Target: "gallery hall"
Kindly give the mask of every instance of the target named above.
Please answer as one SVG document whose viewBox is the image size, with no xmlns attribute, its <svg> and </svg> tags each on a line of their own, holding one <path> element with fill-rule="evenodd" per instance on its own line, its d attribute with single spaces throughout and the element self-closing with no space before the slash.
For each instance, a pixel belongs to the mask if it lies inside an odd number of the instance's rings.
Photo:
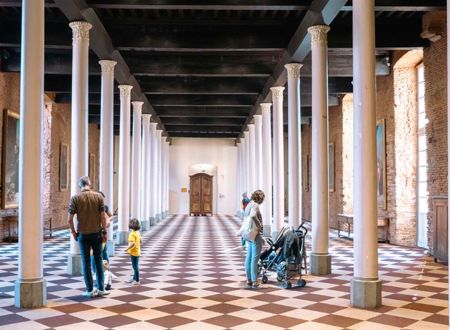
<svg viewBox="0 0 450 330">
<path fill-rule="evenodd" d="M 449 330 L 449 187 L 450 55 L 448 51 L 450 6 L 443 0 L 0 0 L 0 329 L 52 329 L 301 330 Z"/>
</svg>

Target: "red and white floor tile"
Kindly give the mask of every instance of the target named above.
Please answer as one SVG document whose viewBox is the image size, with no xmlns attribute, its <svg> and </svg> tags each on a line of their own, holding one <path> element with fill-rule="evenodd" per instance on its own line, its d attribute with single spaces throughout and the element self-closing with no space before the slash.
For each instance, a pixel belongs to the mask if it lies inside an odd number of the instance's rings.
<svg viewBox="0 0 450 330">
<path fill-rule="evenodd" d="M 90 299 L 81 296 L 84 285 L 81 277 L 72 277 L 66 274 L 66 265 L 68 246 L 68 233 L 64 232 L 44 244 L 45 275 L 48 285 L 48 303 L 46 308 L 27 310 L 15 308 L 13 304 L 13 287 L 17 274 L 17 244 L 0 244 L 0 329 L 216 329 L 312 329 L 316 330 L 323 329 L 448 329 L 448 267 L 435 262 L 420 249 L 405 248 L 384 244 L 380 244 L 380 275 L 383 281 L 383 306 L 372 310 L 355 309 L 349 306 L 349 284 L 353 270 L 352 242 L 332 236 L 333 274 L 321 277 L 305 276 L 307 287 L 288 290 L 278 287 L 276 279 L 270 278 L 270 282 L 257 290 L 245 290 L 243 262 L 245 254 L 240 247 L 240 239 L 234 235 L 239 226 L 238 220 L 232 217 L 199 217 L 175 216 L 144 233 L 140 266 L 142 282 L 140 286 L 130 286 L 125 283 L 131 272 L 130 262 L 122 247 L 116 247 L 117 254 L 111 260 L 111 271 L 117 276 L 110 296 Z"/>
</svg>

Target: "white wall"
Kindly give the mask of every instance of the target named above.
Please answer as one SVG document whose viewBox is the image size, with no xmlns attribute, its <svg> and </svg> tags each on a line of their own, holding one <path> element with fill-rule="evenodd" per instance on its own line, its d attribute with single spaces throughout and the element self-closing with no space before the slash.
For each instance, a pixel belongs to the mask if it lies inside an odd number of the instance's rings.
<svg viewBox="0 0 450 330">
<path fill-rule="evenodd" d="M 237 180 L 236 175 L 237 153 L 237 148 L 235 145 L 235 139 L 201 138 L 172 138 L 172 143 L 169 149 L 170 160 L 169 164 L 170 168 L 169 190 L 170 188 L 169 209 L 170 214 L 189 214 L 189 192 L 181 192 L 181 188 L 185 188 L 189 189 L 190 180 L 189 176 L 196 164 L 209 164 L 217 167 L 217 174 L 214 178 L 213 183 L 213 212 L 217 214 L 235 214 L 237 209 L 236 200 L 236 188 Z"/>
</svg>

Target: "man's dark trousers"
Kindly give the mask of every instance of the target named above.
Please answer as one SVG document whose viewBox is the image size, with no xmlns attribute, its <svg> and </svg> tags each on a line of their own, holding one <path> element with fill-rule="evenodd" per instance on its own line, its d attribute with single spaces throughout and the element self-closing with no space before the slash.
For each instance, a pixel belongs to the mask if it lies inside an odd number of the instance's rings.
<svg viewBox="0 0 450 330">
<path fill-rule="evenodd" d="M 93 289 L 93 282 L 91 266 L 90 261 L 90 255 L 91 247 L 93 252 L 93 256 L 96 267 L 97 286 L 99 291 L 104 291 L 104 276 L 102 256 L 102 237 L 101 232 L 97 233 L 85 234 L 80 233 L 78 237 L 78 242 L 79 242 L 83 273 L 84 279 L 86 286 L 86 291 L 90 293 Z"/>
</svg>

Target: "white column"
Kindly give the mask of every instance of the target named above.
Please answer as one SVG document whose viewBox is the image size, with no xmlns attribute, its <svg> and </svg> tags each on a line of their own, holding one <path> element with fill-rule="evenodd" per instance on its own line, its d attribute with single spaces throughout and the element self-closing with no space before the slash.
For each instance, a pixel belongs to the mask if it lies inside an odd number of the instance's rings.
<svg viewBox="0 0 450 330">
<path fill-rule="evenodd" d="M 274 199 L 273 208 L 273 216 L 272 237 L 275 238 L 284 226 L 284 218 L 285 214 L 284 205 L 284 151 L 283 124 L 283 95 L 284 87 L 271 87 L 273 107 L 273 201 Z"/>
<path fill-rule="evenodd" d="M 312 248 L 310 256 L 310 272 L 315 275 L 323 275 L 331 273 L 331 256 L 328 252 L 328 232 L 329 228 L 328 221 L 328 83 L 327 60 L 327 33 L 330 27 L 323 25 L 309 27 L 308 31 L 311 35 L 312 49 L 312 167 L 312 212 Z"/>
<path fill-rule="evenodd" d="M 377 211 L 376 125 L 375 44 L 375 15 L 374 0 L 353 0 L 353 71 L 354 105 L 354 188 L 353 196 L 354 224 L 354 275 L 351 285 L 351 304 L 356 307 L 363 308 L 373 308 L 381 305 L 381 282 L 378 276 Z"/>
<path fill-rule="evenodd" d="M 166 181 L 165 172 L 165 141 L 166 137 L 165 136 L 161 136 L 161 158 L 160 162 L 161 166 L 160 172 L 161 180 L 160 194 L 161 198 L 160 199 L 161 219 L 165 219 L 164 209 L 165 199 L 165 179 Z"/>
<path fill-rule="evenodd" d="M 162 140 L 162 130 L 158 129 L 157 128 L 156 135 L 157 155 L 156 160 L 157 168 L 156 185 L 157 189 L 156 200 L 156 204 L 157 220 L 158 222 L 162 220 L 161 207 L 161 195 L 162 179 L 161 172 L 162 166 L 161 168 L 162 162 L 161 163 L 162 156 L 162 152 L 161 148 Z"/>
<path fill-rule="evenodd" d="M 114 145 L 113 137 L 114 131 L 114 68 L 116 61 L 102 60 L 99 63 L 101 67 L 101 117 L 100 128 L 99 169 L 99 188 L 105 196 L 105 204 L 109 206 L 112 213 L 114 209 L 113 201 L 114 197 L 113 179 Z M 108 234 L 107 247 L 109 256 L 114 256 L 115 253 L 113 237 L 113 224 L 111 224 L 108 229 Z"/>
<path fill-rule="evenodd" d="M 140 212 L 141 184 L 142 180 L 141 173 L 141 159 L 142 137 L 142 110 L 143 102 L 139 101 L 132 101 L 133 111 L 133 129 L 132 148 L 131 171 L 131 218 L 135 218 L 139 220 L 141 224 L 141 229 L 144 230 L 146 229 L 145 220 L 143 225 L 142 223 L 144 219 L 140 219 Z"/>
<path fill-rule="evenodd" d="M 20 81 L 20 110 L 21 118 L 20 122 L 19 185 L 18 190 L 20 195 L 19 200 L 19 248 L 18 277 L 15 283 L 15 306 L 19 308 L 34 308 L 46 306 L 46 283 L 43 277 L 43 215 L 40 196 L 42 192 L 42 149 L 41 145 L 42 135 L 42 121 L 44 109 L 44 27 L 45 23 L 44 0 L 23 0 L 22 6 L 21 72 Z"/>
<path fill-rule="evenodd" d="M 289 225 L 297 228 L 299 225 L 301 217 L 301 160 L 301 143 L 300 124 L 301 120 L 300 89 L 300 71 L 302 64 L 295 63 L 285 64 L 288 76 L 288 200 L 289 198 L 288 207 L 288 213 Z"/>
<path fill-rule="evenodd" d="M 239 215 L 240 214 L 241 206 L 242 183 L 242 166 L 241 162 L 242 152 L 242 145 L 240 141 L 236 141 L 237 153 L 237 164 L 236 162 L 237 169 L 236 167 L 237 178 L 236 183 L 237 189 L 236 198 L 237 196 L 236 205 L 237 215 Z"/>
<path fill-rule="evenodd" d="M 262 169 L 263 165 L 262 150 L 262 115 L 254 115 L 255 133 L 255 173 L 255 189 L 259 189 L 261 190 L 263 185 L 262 180 Z"/>
<path fill-rule="evenodd" d="M 263 161 L 262 174 L 262 188 L 266 197 L 265 201 L 262 205 L 262 211 L 264 235 L 267 236 L 271 235 L 272 215 L 272 205 L 273 201 L 272 192 L 272 140 L 271 117 L 271 103 L 262 103 L 260 104 L 262 115 L 262 157 Z"/>
<path fill-rule="evenodd" d="M 72 91 L 71 130 L 71 196 L 75 195 L 79 192 L 78 181 L 80 177 L 88 175 L 88 95 L 89 91 L 88 86 L 89 31 L 93 26 L 86 22 L 72 22 L 68 25 L 72 28 L 73 35 L 72 76 Z M 81 258 L 78 244 L 70 234 L 70 252 L 68 258 L 68 273 L 72 275 L 81 275 Z M 75 226 L 77 222 L 75 218 Z"/>
<path fill-rule="evenodd" d="M 122 245 L 127 244 L 128 240 L 128 225 L 130 218 L 130 120 L 130 97 L 132 86 L 126 85 L 119 85 L 120 95 L 120 132 L 119 155 L 119 171 L 118 202 L 118 230 L 116 238 L 116 243 Z"/>
<path fill-rule="evenodd" d="M 255 190 L 256 182 L 256 155 L 255 134 L 255 126 L 254 124 L 250 124 L 248 125 L 249 133 L 249 165 L 250 187 L 250 192 L 248 193 L 252 194 Z"/>
<path fill-rule="evenodd" d="M 140 218 L 141 220 L 141 228 L 144 230 L 148 230 L 149 224 L 149 209 L 148 205 L 149 193 L 149 179 L 150 175 L 149 170 L 149 156 L 148 154 L 151 149 L 147 148 L 150 142 L 149 136 L 150 122 L 151 115 L 145 113 L 142 117 L 142 126 L 141 165 L 141 182 L 142 180 L 140 199 L 141 197 L 141 206 L 140 204 L 141 212 Z"/>
<path fill-rule="evenodd" d="M 149 202 L 151 207 L 150 218 L 151 225 L 155 225 L 157 222 L 157 216 L 156 218 L 157 212 L 157 178 L 158 174 L 157 159 L 157 123 L 152 122 L 150 125 L 151 127 L 150 137 L 151 139 L 151 175 L 150 179 L 151 193 L 149 197 Z"/>
<path fill-rule="evenodd" d="M 169 142 L 165 140 L 164 145 L 164 169 L 165 167 L 164 175 L 165 179 L 164 192 L 164 209 L 163 207 L 164 213 L 164 215 L 165 219 L 168 215 L 169 209 Z"/>
<path fill-rule="evenodd" d="M 251 173 L 250 161 L 250 157 L 249 136 L 249 131 L 244 131 L 245 154 L 244 157 L 246 178 L 245 185 L 245 193 L 246 191 L 250 198 L 251 193 L 251 178 L 250 171 Z"/>
</svg>

